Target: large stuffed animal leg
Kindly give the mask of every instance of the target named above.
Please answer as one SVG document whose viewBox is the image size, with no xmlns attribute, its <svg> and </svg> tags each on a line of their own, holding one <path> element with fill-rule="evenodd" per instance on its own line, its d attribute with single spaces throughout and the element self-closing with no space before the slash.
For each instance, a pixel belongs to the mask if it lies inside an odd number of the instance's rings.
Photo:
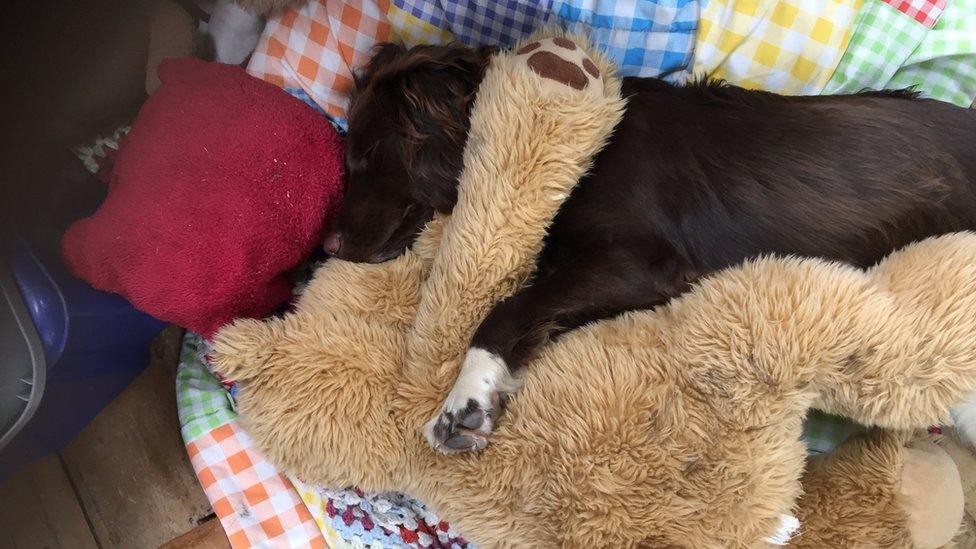
<svg viewBox="0 0 976 549">
<path fill-rule="evenodd" d="M 963 514 L 964 499 L 959 473 L 953 461 L 943 449 L 928 440 L 908 441 L 909 435 L 887 431 L 875 430 L 847 442 L 828 455 L 812 458 L 802 481 L 805 494 L 798 502 L 799 530 L 787 544 L 793 548 L 859 547 L 935 549 L 949 543 L 959 530 Z"/>
<path fill-rule="evenodd" d="M 354 484 L 370 491 L 388 491 L 399 467 L 404 463 L 402 433 L 389 414 L 404 359 L 404 334 L 415 314 L 426 264 L 421 256 L 411 251 L 394 260 L 378 265 L 359 265 L 332 259 L 319 268 L 291 313 L 264 321 L 240 319 L 220 330 L 214 338 L 211 359 L 216 371 L 240 383 L 237 406 L 243 426 L 275 465 L 310 482 L 335 486 Z"/>
<path fill-rule="evenodd" d="M 848 349 L 846 357 L 824 369 L 815 383 L 820 393 L 815 407 L 871 425 L 909 430 L 950 422 L 950 409 L 971 401 L 976 383 L 976 317 L 971 313 L 976 307 L 976 235 L 960 233 L 925 240 L 894 253 L 866 273 L 870 291 L 867 299 L 850 306 L 860 316 L 858 332 L 863 334 L 855 348 Z M 976 414 L 956 413 L 957 419 L 976 420 Z"/>
</svg>

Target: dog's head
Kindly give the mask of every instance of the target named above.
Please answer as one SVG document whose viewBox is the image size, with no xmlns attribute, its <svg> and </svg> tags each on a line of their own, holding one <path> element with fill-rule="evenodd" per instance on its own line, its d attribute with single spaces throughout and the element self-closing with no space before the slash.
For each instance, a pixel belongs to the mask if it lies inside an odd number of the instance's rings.
<svg viewBox="0 0 976 549">
<path fill-rule="evenodd" d="M 449 213 L 455 204 L 463 150 L 469 126 L 469 110 L 493 49 L 475 50 L 454 44 L 445 46 L 419 46 L 409 50 L 391 43 L 379 46 L 357 82 L 358 91 L 350 109 L 346 151 L 347 173 L 346 193 L 334 228 L 325 239 L 324 249 L 331 254 L 345 260 L 377 263 L 396 257 L 409 247 L 435 211 Z"/>
</svg>

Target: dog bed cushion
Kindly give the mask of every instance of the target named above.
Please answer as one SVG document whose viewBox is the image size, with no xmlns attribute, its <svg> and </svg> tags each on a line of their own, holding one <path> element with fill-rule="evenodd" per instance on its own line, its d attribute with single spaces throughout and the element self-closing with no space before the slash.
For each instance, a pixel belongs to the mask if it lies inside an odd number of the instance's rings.
<svg viewBox="0 0 976 549">
<path fill-rule="evenodd" d="M 320 241 L 322 232 L 330 224 L 341 198 L 343 164 L 340 137 L 323 116 L 276 87 L 248 75 L 240 68 L 190 59 L 166 60 L 160 68 L 161 88 L 146 102 L 116 157 L 107 199 L 94 215 L 71 226 L 63 238 L 63 255 L 74 274 L 100 289 L 121 294 L 148 314 L 208 335 L 234 318 L 265 316 L 291 297 L 288 271 L 298 265 Z"/>
</svg>

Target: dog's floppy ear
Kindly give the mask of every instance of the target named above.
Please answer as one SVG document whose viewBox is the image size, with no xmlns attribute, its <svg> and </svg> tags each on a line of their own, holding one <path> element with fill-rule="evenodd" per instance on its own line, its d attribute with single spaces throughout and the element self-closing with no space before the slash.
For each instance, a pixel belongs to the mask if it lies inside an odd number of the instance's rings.
<svg viewBox="0 0 976 549">
<path fill-rule="evenodd" d="M 443 213 L 450 213 L 457 199 L 457 178 L 461 168 L 461 159 L 469 125 L 469 112 L 481 80 L 492 56 L 498 49 L 493 47 L 474 49 L 455 43 L 444 45 L 425 45 L 407 49 L 397 44 L 386 43 L 376 46 L 373 57 L 357 77 L 358 93 L 370 93 L 372 97 L 383 97 L 382 103 L 392 110 L 390 116 L 395 117 L 402 150 L 397 153 L 415 181 L 423 183 L 414 186 L 415 199 Z"/>
<path fill-rule="evenodd" d="M 353 73 L 354 82 L 357 90 L 363 90 L 377 71 L 392 64 L 404 54 L 406 50 L 403 46 L 395 43 L 386 42 L 374 45 L 372 57 L 369 62 L 361 69 Z"/>
<path fill-rule="evenodd" d="M 404 74 L 400 84 L 407 107 L 401 111 L 403 118 L 401 125 L 414 145 L 409 161 L 411 171 L 417 179 L 426 183 L 417 187 L 419 199 L 443 213 L 450 213 L 457 199 L 457 178 L 461 168 L 461 156 L 467 136 L 470 110 L 490 59 L 497 49 L 493 47 L 473 49 L 455 44 L 418 49 L 413 58 L 413 70 Z"/>
<path fill-rule="evenodd" d="M 451 115 L 467 114 L 491 56 L 498 49 L 493 47 L 473 49 L 453 43 L 445 46 L 420 46 L 409 50 L 391 70 L 396 71 L 400 90 L 407 103 L 413 121 L 423 126 L 428 124 L 433 129 L 440 126 L 430 125 L 429 115 L 437 118 L 439 122 L 455 125 L 461 123 L 467 126 L 467 122 Z M 420 131 L 421 135 L 432 133 Z"/>
<path fill-rule="evenodd" d="M 453 209 L 458 197 L 457 178 L 460 171 L 459 163 L 455 162 L 448 155 L 426 147 L 422 147 L 415 156 L 412 165 L 412 174 L 414 178 L 424 181 L 426 183 L 416 188 L 417 199 L 421 202 L 429 205 L 442 214 L 449 214 Z"/>
</svg>

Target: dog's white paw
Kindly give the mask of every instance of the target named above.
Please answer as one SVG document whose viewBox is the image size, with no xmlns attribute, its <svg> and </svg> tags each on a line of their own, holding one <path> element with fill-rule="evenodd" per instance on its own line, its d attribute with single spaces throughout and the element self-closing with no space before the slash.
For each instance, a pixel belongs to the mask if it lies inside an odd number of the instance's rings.
<svg viewBox="0 0 976 549">
<path fill-rule="evenodd" d="M 428 441 L 434 449 L 446 453 L 463 451 L 482 450 L 486 445 L 500 411 L 501 398 L 517 388 L 517 383 L 511 376 L 505 362 L 501 357 L 479 348 L 470 348 L 466 356 L 461 371 L 439 414 L 425 425 L 424 433 Z"/>
</svg>

